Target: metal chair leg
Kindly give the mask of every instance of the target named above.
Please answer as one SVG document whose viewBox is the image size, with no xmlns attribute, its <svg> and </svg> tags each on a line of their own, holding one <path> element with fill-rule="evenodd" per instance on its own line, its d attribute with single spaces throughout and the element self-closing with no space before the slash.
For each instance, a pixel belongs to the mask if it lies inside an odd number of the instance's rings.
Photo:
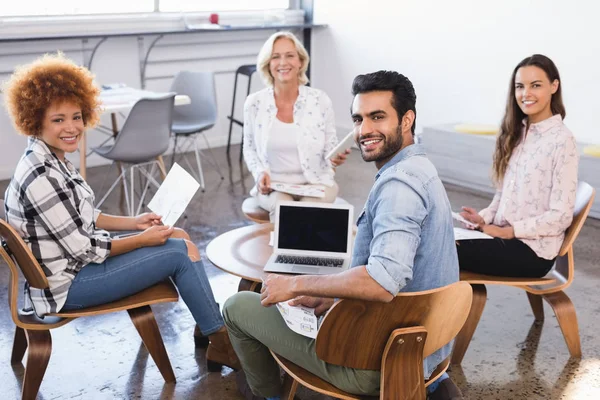
<svg viewBox="0 0 600 400">
<path fill-rule="evenodd" d="M 238 78 L 238 74 L 236 71 L 234 82 L 232 105 L 230 116 L 230 123 L 228 137 L 227 147 L 226 152 L 229 156 L 231 137 L 233 124 L 234 114 L 235 104 L 237 85 Z"/>
</svg>

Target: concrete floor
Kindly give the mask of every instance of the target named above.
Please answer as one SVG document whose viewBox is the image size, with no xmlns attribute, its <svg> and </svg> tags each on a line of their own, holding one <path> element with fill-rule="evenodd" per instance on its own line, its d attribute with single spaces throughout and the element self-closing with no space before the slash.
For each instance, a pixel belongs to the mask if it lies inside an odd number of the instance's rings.
<svg viewBox="0 0 600 400">
<path fill-rule="evenodd" d="M 594 249 L 600 234 L 600 221 L 591 220 L 586 223 L 575 245 L 575 255 L 577 274 L 573 285 L 566 291 L 576 305 L 584 357 L 580 360 L 571 359 L 552 310 L 546 305 L 546 319 L 543 325 L 536 325 L 524 292 L 511 288 L 489 287 L 487 305 L 472 342 L 461 367 L 454 366 L 450 372 L 468 400 L 520 399 L 600 399 L 600 326 L 597 288 L 600 284 L 600 253 Z M 177 378 L 177 384 L 165 384 L 153 361 L 149 357 L 126 313 L 79 319 L 53 332 L 53 354 L 40 389 L 39 399 L 243 399 L 237 392 L 234 375 L 230 369 L 224 368 L 221 374 L 206 372 L 204 350 L 195 350 L 192 338 L 194 322 L 185 305 L 181 302 L 153 307 Z M 225 178 L 221 180 L 212 167 L 205 162 L 206 192 L 197 194 L 187 210 L 187 217 L 177 224 L 187 230 L 202 252 L 210 240 L 224 232 L 249 224 L 241 212 L 241 204 L 253 184 L 251 176 L 237 161 L 238 147 L 233 147 L 234 162 L 228 164 L 222 148 L 214 150 Z M 10 366 L 10 358 L 14 328 L 6 305 L 8 274 L 7 266 L 0 262 L 0 391 L 2 399 L 19 399 L 24 370 L 22 365 Z M 337 177 L 341 190 L 340 195 L 360 210 L 363 205 L 375 174 L 375 165 L 364 163 L 355 151 L 345 166 L 339 168 Z M 238 279 L 215 268 L 205 259 L 206 266 L 217 301 L 222 303 L 237 290 Z M 466 204 L 480 209 L 488 204 L 489 197 L 448 186 L 447 191 L 454 210 Z M 99 192 L 109 167 L 89 168 L 89 183 Z M 111 196 L 103 210 L 109 213 L 118 213 L 117 196 Z M 303 389 L 298 396 L 304 400 L 325 398 Z M 7 181 L 0 183 L 0 193 L 4 193 Z"/>
</svg>

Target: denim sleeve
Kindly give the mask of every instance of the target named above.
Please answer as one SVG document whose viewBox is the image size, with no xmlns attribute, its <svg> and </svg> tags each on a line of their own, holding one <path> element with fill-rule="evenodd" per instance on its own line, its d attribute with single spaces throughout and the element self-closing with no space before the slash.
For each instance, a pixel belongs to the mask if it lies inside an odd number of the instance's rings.
<svg viewBox="0 0 600 400">
<path fill-rule="evenodd" d="M 379 184 L 380 188 L 374 197 L 370 212 L 373 219 L 373 237 L 370 247 L 370 254 L 366 268 L 369 275 L 385 289 L 394 296 L 412 279 L 414 259 L 421 237 L 421 226 L 427 215 L 426 200 L 410 184 L 396 176 L 392 176 Z"/>
</svg>

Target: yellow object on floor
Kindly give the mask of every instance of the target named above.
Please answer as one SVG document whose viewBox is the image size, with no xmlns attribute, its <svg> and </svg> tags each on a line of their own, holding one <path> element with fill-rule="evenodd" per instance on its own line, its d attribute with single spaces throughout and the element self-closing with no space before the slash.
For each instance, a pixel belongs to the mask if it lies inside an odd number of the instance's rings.
<svg viewBox="0 0 600 400">
<path fill-rule="evenodd" d="M 483 135 L 496 135 L 500 129 L 494 125 L 478 124 L 459 124 L 454 126 L 454 129 L 459 132 L 470 134 Z"/>
<path fill-rule="evenodd" d="M 591 145 L 584 148 L 584 154 L 595 157 L 600 157 L 600 145 Z"/>
</svg>

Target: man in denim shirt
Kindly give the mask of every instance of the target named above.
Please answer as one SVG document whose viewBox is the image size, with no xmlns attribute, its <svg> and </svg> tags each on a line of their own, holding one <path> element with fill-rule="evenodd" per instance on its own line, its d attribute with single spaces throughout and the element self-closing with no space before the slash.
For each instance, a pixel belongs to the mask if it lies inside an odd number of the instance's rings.
<svg viewBox="0 0 600 400">
<path fill-rule="evenodd" d="M 263 307 L 292 299 L 291 304 L 299 304 L 315 308 L 320 315 L 330 308 L 336 297 L 388 302 L 400 291 L 413 292 L 441 287 L 457 281 L 459 272 L 450 206 L 445 190 L 434 166 L 426 157 L 423 149 L 414 142 L 416 96 L 411 82 L 401 74 L 388 71 L 356 76 L 352 88 L 354 97 L 352 112 L 356 140 L 365 161 L 373 161 L 379 170 L 363 211 L 359 217 L 351 269 L 340 274 L 323 276 L 291 276 L 272 274 L 265 280 L 260 300 Z M 280 393 L 277 365 L 269 354 L 268 348 L 344 390 L 355 394 L 376 395 L 379 389 L 379 372 L 355 370 L 325 363 L 316 356 L 314 340 L 294 333 L 285 326 L 275 307 L 265 308 L 258 305 L 258 293 L 240 292 L 228 300 L 224 308 L 225 319 L 231 339 L 253 393 L 268 399 L 277 399 Z M 455 400 L 462 398 L 459 390 L 445 374 L 428 388 L 429 398 Z M 452 345 L 447 345 L 427 358 L 424 363 L 426 378 L 450 353 Z"/>
</svg>

